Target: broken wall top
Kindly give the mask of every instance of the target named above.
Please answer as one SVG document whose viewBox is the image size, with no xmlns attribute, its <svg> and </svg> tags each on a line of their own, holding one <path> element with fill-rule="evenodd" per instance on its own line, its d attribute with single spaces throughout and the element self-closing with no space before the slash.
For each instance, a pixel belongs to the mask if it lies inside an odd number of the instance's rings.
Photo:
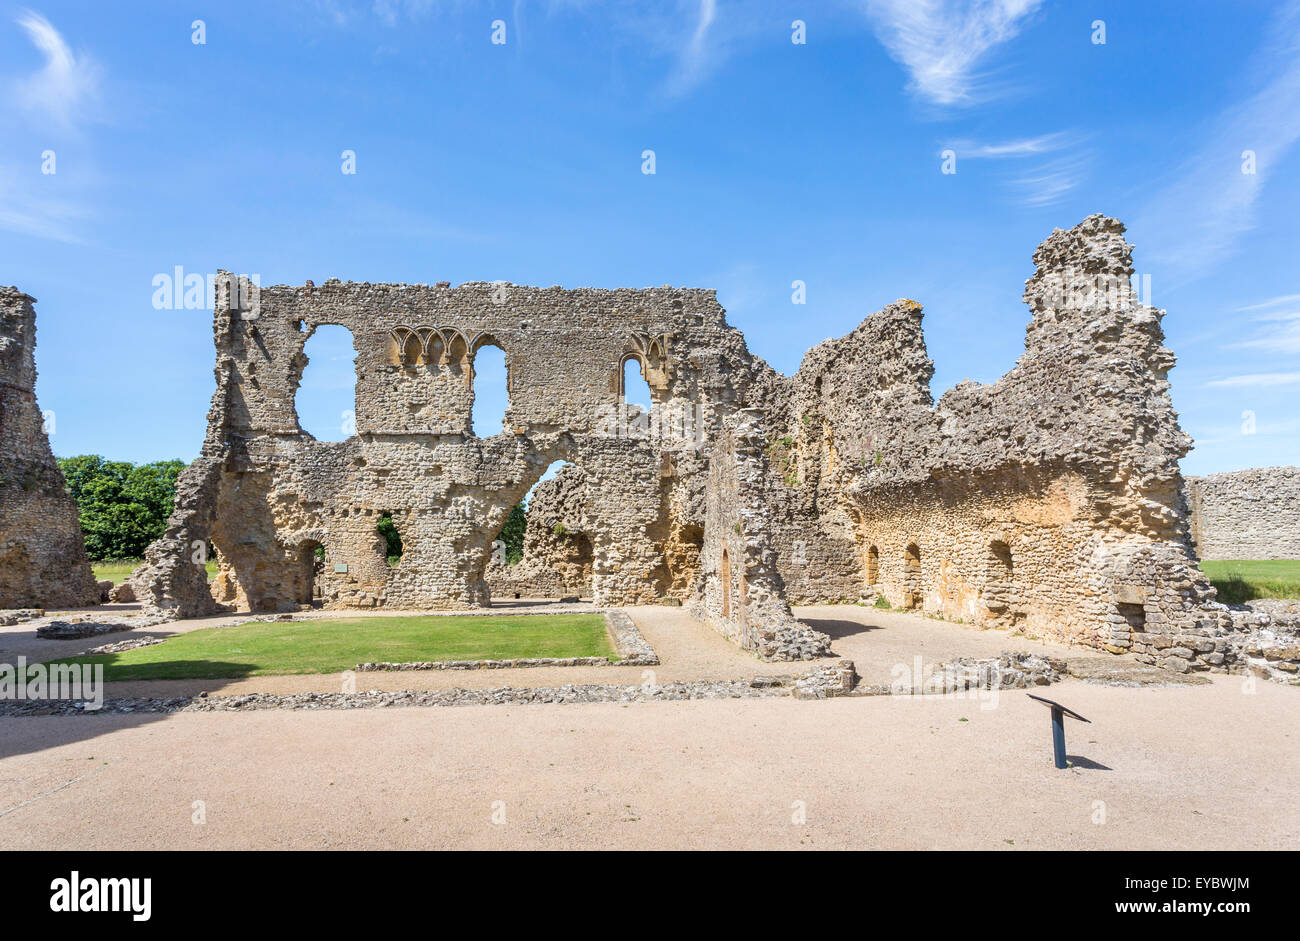
<svg viewBox="0 0 1300 941">
<path fill-rule="evenodd" d="M 1094 214 L 1069 231 L 1056 230 L 1034 252 L 1036 270 L 1026 283 L 1024 299 L 1031 311 L 1024 354 L 1008 373 L 991 385 L 965 381 L 944 394 L 935 406 L 929 388 L 934 366 L 925 350 L 920 304 L 901 300 L 870 316 L 847 336 L 823 343 L 809 352 L 793 382 L 789 425 L 825 425 L 841 461 L 841 470 L 859 486 L 890 485 L 991 470 L 1014 465 L 1064 465 L 1098 474 L 1132 476 L 1148 487 L 1177 479 L 1177 462 L 1191 447 L 1191 439 L 1181 431 L 1168 394 L 1167 374 L 1175 357 L 1162 345 L 1161 311 L 1140 304 L 1129 286 L 1132 247 L 1123 238 L 1123 225 L 1116 220 Z"/>
</svg>

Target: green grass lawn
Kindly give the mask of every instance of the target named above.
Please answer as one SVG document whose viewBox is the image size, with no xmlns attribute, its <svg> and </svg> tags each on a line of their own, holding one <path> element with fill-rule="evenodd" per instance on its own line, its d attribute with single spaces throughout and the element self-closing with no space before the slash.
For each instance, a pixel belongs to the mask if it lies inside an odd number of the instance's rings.
<svg viewBox="0 0 1300 941">
<path fill-rule="evenodd" d="M 74 657 L 57 662 L 104 665 L 107 681 L 203 678 L 234 678 L 253 675 L 331 673 L 354 669 L 357 663 L 590 656 L 616 658 L 602 615 L 577 615 L 384 617 L 293 622 L 255 622 L 224 628 L 207 628 L 172 637 L 162 643 L 114 654 Z"/>
<path fill-rule="evenodd" d="M 142 560 L 137 559 L 133 560 L 113 560 L 92 563 L 92 569 L 96 580 L 111 580 L 116 584 L 120 584 L 141 564 Z M 209 560 L 206 565 L 209 580 L 217 574 L 217 564 L 215 560 Z"/>
<path fill-rule="evenodd" d="M 1202 560 L 1201 568 L 1218 590 L 1219 600 L 1228 603 L 1237 603 L 1262 598 L 1300 599 L 1300 560 Z"/>
</svg>

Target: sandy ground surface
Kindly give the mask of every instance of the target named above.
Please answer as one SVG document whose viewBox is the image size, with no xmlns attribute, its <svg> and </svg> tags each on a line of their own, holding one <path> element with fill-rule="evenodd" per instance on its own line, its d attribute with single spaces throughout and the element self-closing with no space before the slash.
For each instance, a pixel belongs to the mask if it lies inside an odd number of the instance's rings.
<svg viewBox="0 0 1300 941">
<path fill-rule="evenodd" d="M 1047 710 L 1021 692 L 1002 693 L 993 709 L 975 699 L 852 698 L 825 701 L 763 700 L 654 703 L 28 718 L 0 720 L 0 844 L 8 848 L 839 848 L 1099 849 L 1104 848 L 1295 848 L 1300 845 L 1300 690 L 1259 682 L 1249 694 L 1238 677 L 1218 677 L 1205 686 L 1127 689 L 1066 680 L 1049 693 L 1093 721 L 1067 729 L 1073 770 L 1052 768 Z"/>
<path fill-rule="evenodd" d="M 1072 770 L 1053 769 L 1047 709 L 1018 691 L 996 698 L 865 697 L 813 702 L 784 699 L 575 705 L 492 706 L 0 719 L 0 845 L 15 848 L 842 848 L 1298 848 L 1300 840 L 1300 689 L 1219 676 L 1198 686 L 1126 688 L 1068 680 L 1046 691 L 1093 721 L 1068 727 Z M 896 668 L 1022 648 L 1082 660 L 1126 660 L 905 614 L 851 606 L 798 608 L 799 617 L 832 636 L 835 653 L 853 659 L 866 683 L 889 683 Z M 731 678 L 806 670 L 811 664 L 763 664 L 675 607 L 629 609 L 663 661 L 654 679 Z M 640 667 L 360 674 L 358 689 L 641 682 Z M 112 684 L 109 696 L 340 690 L 338 675 Z M 66 656 L 95 642 L 40 642 L 22 625 L 0 629 L 0 658 Z M 238 617 L 170 624 L 147 632 L 163 634 L 246 620 Z"/>
</svg>

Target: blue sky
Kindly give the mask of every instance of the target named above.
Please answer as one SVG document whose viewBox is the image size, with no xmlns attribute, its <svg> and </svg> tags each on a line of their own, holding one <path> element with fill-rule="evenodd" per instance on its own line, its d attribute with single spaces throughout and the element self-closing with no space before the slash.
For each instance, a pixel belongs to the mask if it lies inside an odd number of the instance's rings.
<svg viewBox="0 0 1300 941">
<path fill-rule="evenodd" d="M 900 296 L 923 302 L 936 397 L 962 378 L 993 382 L 1021 355 L 1027 312 L 1019 298 L 1036 244 L 1098 210 L 1124 220 L 1179 364 L 1172 375 L 1174 403 L 1198 447 L 1183 463 L 1188 474 L 1300 461 L 1300 265 L 1296 265 L 1300 186 L 1300 3 L 847 0 L 627 2 L 455 2 L 359 0 L 5 4 L 0 0 L 0 279 L 38 297 L 40 405 L 54 414 L 54 451 L 140 461 L 197 455 L 213 386 L 210 311 L 154 309 L 154 275 L 173 271 L 257 273 L 264 284 L 340 279 L 421 282 L 503 279 L 542 286 L 711 286 L 754 352 L 788 374 L 805 350 Z M 316 432 L 351 404 L 350 349 L 321 339 L 302 392 L 324 402 L 302 414 Z M 806 282 L 807 304 L 791 304 L 792 281 Z M 341 173 L 343 150 L 356 152 L 356 174 Z M 942 174 L 942 151 L 955 151 L 957 173 Z M 655 150 L 655 175 L 642 174 L 643 150 Z M 793 21 L 804 21 L 806 44 L 792 43 Z M 505 44 L 492 43 L 493 20 L 505 23 Z M 206 43 L 193 43 L 193 20 L 203 19 Z M 1255 173 L 1243 173 L 1243 151 L 1255 153 Z"/>
</svg>

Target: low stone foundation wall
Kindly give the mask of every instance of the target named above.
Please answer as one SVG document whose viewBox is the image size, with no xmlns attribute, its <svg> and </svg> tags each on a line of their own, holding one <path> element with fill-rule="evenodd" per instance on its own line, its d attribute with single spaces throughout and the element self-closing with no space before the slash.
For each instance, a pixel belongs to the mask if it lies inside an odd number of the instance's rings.
<svg viewBox="0 0 1300 941">
<path fill-rule="evenodd" d="M 234 696 L 157 697 L 106 699 L 100 709 L 87 709 L 83 703 L 64 700 L 30 701 L 0 701 L 1 718 L 57 715 L 150 714 L 184 712 L 257 711 L 271 709 L 345 709 L 485 705 L 620 703 L 792 697 L 802 699 L 822 699 L 842 695 L 851 687 L 854 670 L 852 662 L 842 661 L 802 675 L 756 677 L 746 680 L 698 680 L 663 684 L 617 685 L 568 685 L 556 687 L 505 687 L 485 690 L 475 689 L 372 691 L 360 693 L 249 694 Z"/>
</svg>

